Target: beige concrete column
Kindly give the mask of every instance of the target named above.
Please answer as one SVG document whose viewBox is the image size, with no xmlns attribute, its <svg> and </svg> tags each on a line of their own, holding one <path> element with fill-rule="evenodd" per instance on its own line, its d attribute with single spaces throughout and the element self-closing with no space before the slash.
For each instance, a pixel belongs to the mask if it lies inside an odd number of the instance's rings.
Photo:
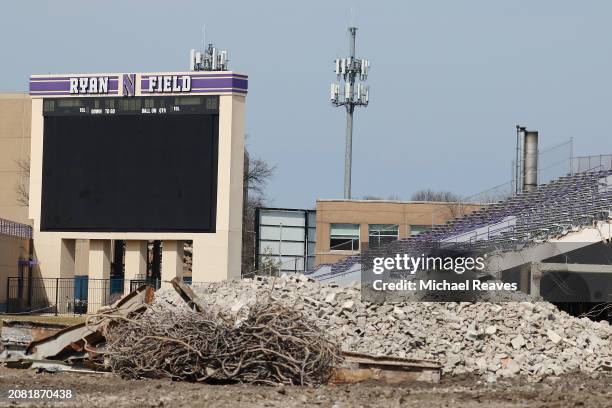
<svg viewBox="0 0 612 408">
<path fill-rule="evenodd" d="M 130 290 L 130 281 L 136 279 L 143 279 L 146 277 L 147 259 L 147 241 L 137 240 L 127 240 L 125 244 L 125 266 L 124 285 L 125 287 L 124 292 L 127 294 Z"/>
<path fill-rule="evenodd" d="M 42 233 L 34 231 L 34 257 L 37 262 L 33 269 L 33 276 L 38 277 L 55 279 L 58 278 L 73 278 L 75 269 L 75 249 L 74 240 L 64 239 L 54 233 Z M 56 290 L 56 283 L 48 280 L 46 285 L 44 285 L 45 294 L 48 300 L 53 303 L 57 299 L 61 307 L 67 297 L 73 297 L 66 288 L 69 286 L 57 281 L 62 290 Z"/>
<path fill-rule="evenodd" d="M 540 287 L 542 276 L 542 271 L 540 270 L 539 263 L 535 262 L 531 262 L 530 290 L 529 294 L 536 297 L 540 295 Z"/>
<path fill-rule="evenodd" d="M 184 241 L 180 240 L 164 240 L 162 243 L 162 256 L 161 273 L 162 287 L 172 286 L 169 281 L 176 277 L 182 278 L 183 276 Z"/>
<path fill-rule="evenodd" d="M 207 282 L 239 278 L 241 274 L 243 197 L 244 143 L 244 127 L 245 97 L 236 95 L 221 95 L 220 100 L 219 116 L 218 173 L 216 228 L 214 234 L 197 234 L 201 236 L 193 239 L 193 253 L 192 278 L 194 282 Z M 162 258 L 162 266 L 167 262 Z"/>
<path fill-rule="evenodd" d="M 529 294 L 531 290 L 531 276 L 532 264 L 525 264 L 518 267 L 519 271 L 519 290 L 524 293 Z"/>
<path fill-rule="evenodd" d="M 89 259 L 89 239 L 75 239 L 75 275 L 88 275 Z"/>
<path fill-rule="evenodd" d="M 60 274 L 59 278 L 70 278 L 74 277 L 75 271 L 75 240 L 71 239 L 62 239 L 60 247 L 60 266 L 59 270 Z"/>
<path fill-rule="evenodd" d="M 69 310 L 68 304 L 73 297 L 74 296 L 73 281 L 75 273 L 75 239 L 61 239 L 60 250 L 60 257 L 59 278 L 64 278 L 57 281 L 56 293 L 54 295 L 57 302 L 57 307 L 60 313 Z"/>
<path fill-rule="evenodd" d="M 34 219 L 34 231 L 40 231 L 41 198 L 42 194 L 42 168 L 43 146 L 44 119 L 43 112 L 43 99 L 32 99 L 31 116 L 31 131 L 30 154 L 29 192 L 29 199 L 28 212 L 29 218 Z"/>
<path fill-rule="evenodd" d="M 110 282 L 107 280 L 110 278 L 111 256 L 111 240 L 90 240 L 89 259 L 88 304 L 88 313 L 95 313 L 100 307 L 105 306 L 108 301 L 110 292 Z"/>
</svg>

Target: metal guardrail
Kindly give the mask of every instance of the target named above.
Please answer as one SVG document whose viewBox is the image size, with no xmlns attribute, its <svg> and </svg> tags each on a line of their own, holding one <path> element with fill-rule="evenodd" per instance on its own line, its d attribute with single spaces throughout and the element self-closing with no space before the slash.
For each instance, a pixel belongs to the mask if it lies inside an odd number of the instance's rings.
<svg viewBox="0 0 612 408">
<path fill-rule="evenodd" d="M 6 314 L 32 314 L 77 315 L 94 313 L 101 307 L 110 305 L 131 291 L 144 284 L 147 284 L 158 290 L 163 282 L 159 280 L 138 279 L 132 280 L 126 280 L 121 278 L 101 279 L 90 279 L 86 276 L 76 276 L 72 278 L 31 278 L 11 277 L 7 278 L 7 287 Z M 190 277 L 184 280 L 190 284 Z"/>
<path fill-rule="evenodd" d="M 608 154 L 606 155 L 597 155 L 576 157 L 572 158 L 571 167 L 573 173 L 577 173 L 589 171 L 593 171 L 593 169 L 604 170 L 612 170 L 612 154 Z"/>
<path fill-rule="evenodd" d="M 32 239 L 32 227 L 26 224 L 24 224 L 13 221 L 0 218 L 0 235 L 15 237 L 25 239 Z"/>
</svg>

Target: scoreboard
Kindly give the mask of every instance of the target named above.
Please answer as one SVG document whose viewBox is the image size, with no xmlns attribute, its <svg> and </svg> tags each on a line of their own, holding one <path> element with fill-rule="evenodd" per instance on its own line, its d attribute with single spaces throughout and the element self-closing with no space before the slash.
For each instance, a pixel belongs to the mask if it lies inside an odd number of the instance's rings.
<svg viewBox="0 0 612 408">
<path fill-rule="evenodd" d="M 92 98 L 88 97 L 74 98 L 45 98 L 43 105 L 43 116 L 72 115 L 137 115 L 194 114 L 218 114 L 219 96 L 193 96 L 169 96 L 124 98 L 116 97 Z"/>
<path fill-rule="evenodd" d="M 217 166 L 219 135 L 219 96 L 197 95 L 176 96 L 100 97 L 45 98 L 43 102 L 43 147 L 41 213 L 41 231 L 126 232 L 185 232 L 214 233 L 216 225 Z"/>
<path fill-rule="evenodd" d="M 86 273 L 90 279 L 108 279 L 112 257 L 121 256 L 121 250 L 113 252 L 113 241 L 124 240 L 124 276 L 133 278 L 146 272 L 147 241 L 161 241 L 163 252 L 160 268 L 162 280 L 167 281 L 183 275 L 184 240 L 192 242 L 192 278 L 194 282 L 217 281 L 241 276 L 243 206 L 245 111 L 249 76 L 237 72 L 192 70 L 175 72 L 60 73 L 30 76 L 29 89 L 31 104 L 30 198 L 28 212 L 33 222 L 33 240 L 39 274 L 43 277 L 66 277 Z M 77 240 L 89 240 L 87 266 L 77 261 Z M 82 261 L 87 254 L 78 251 Z"/>
</svg>

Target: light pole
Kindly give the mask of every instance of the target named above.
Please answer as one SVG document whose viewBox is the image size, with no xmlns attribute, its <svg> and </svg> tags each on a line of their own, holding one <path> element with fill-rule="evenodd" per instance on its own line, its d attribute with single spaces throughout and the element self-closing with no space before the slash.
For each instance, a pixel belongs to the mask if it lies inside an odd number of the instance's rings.
<svg viewBox="0 0 612 408">
<path fill-rule="evenodd" d="M 338 78 L 338 82 L 331 85 L 331 94 L 330 96 L 332 104 L 337 107 L 344 106 L 347 112 L 346 133 L 345 167 L 344 182 L 344 199 L 351 199 L 352 144 L 353 122 L 353 114 L 356 106 L 367 106 L 369 101 L 369 87 L 355 81 L 366 81 L 369 70 L 370 64 L 369 60 L 363 59 L 357 59 L 355 56 L 355 43 L 357 27 L 349 27 L 349 57 L 336 59 L 335 62 L 335 72 Z M 344 81 L 344 89 L 343 96 L 340 95 L 340 82 Z"/>
</svg>

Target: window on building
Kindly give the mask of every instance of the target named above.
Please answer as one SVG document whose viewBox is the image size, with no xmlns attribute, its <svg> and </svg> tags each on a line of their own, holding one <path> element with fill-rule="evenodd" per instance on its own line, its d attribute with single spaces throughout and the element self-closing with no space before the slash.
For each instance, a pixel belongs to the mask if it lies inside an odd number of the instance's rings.
<svg viewBox="0 0 612 408">
<path fill-rule="evenodd" d="M 396 224 L 369 224 L 369 248 L 376 248 L 388 242 L 394 241 L 398 239 L 399 233 L 399 226 Z"/>
<path fill-rule="evenodd" d="M 431 228 L 431 226 L 427 225 L 411 225 L 410 228 L 410 236 L 415 236 Z"/>
<path fill-rule="evenodd" d="M 359 250 L 359 224 L 330 224 L 330 250 L 350 250 L 355 251 Z"/>
</svg>

